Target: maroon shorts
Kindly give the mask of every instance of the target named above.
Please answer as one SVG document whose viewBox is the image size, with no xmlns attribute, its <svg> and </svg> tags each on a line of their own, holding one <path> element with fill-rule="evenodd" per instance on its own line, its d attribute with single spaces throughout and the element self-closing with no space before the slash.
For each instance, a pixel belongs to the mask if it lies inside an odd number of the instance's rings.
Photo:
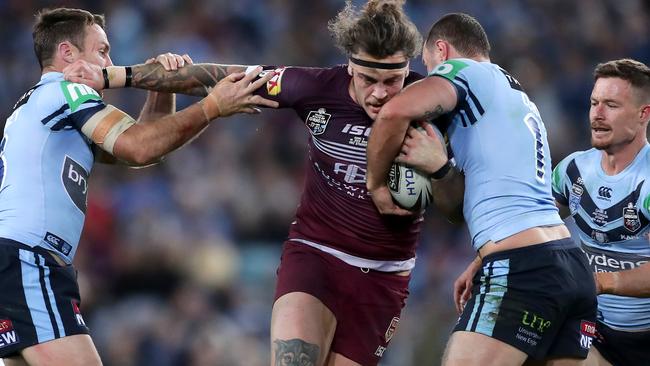
<svg viewBox="0 0 650 366">
<path fill-rule="evenodd" d="M 401 311 L 409 294 L 408 287 L 410 276 L 403 276 L 370 270 L 364 272 L 360 268 L 349 265 L 335 257 L 305 244 L 287 241 L 284 245 L 278 276 L 275 299 L 292 292 L 304 292 L 317 298 L 332 311 L 337 320 L 337 327 L 332 341 L 331 350 L 363 365 L 377 365 L 398 325 Z"/>
</svg>

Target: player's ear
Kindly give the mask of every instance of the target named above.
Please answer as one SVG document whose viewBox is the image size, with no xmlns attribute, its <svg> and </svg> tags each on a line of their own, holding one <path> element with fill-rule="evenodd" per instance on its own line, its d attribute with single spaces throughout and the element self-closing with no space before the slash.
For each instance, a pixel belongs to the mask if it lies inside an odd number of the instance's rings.
<svg viewBox="0 0 650 366">
<path fill-rule="evenodd" d="M 73 46 L 70 42 L 66 41 L 59 43 L 57 47 L 57 52 L 61 58 L 63 60 L 67 63 L 72 63 L 77 60 L 76 59 L 76 47 Z"/>
<path fill-rule="evenodd" d="M 647 123 L 650 119 L 650 105 L 643 105 L 641 109 L 640 118 L 642 122 L 643 123 Z"/>
</svg>

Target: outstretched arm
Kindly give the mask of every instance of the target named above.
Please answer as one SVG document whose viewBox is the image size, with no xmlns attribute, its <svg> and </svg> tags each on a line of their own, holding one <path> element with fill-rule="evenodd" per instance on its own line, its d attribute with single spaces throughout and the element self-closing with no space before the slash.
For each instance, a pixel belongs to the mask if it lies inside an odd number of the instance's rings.
<svg viewBox="0 0 650 366">
<path fill-rule="evenodd" d="M 206 63 L 190 65 L 174 70 L 165 70 L 164 66 L 159 63 L 147 64 L 141 64 L 127 67 L 123 66 L 109 66 L 104 70 L 100 67 L 81 60 L 70 65 L 63 70 L 65 79 L 72 82 L 85 84 L 98 91 L 108 88 L 121 88 L 127 86 L 154 91 L 170 93 L 178 93 L 199 96 L 206 96 L 217 83 L 229 75 L 245 71 L 248 66 L 238 65 L 223 65 Z M 127 77 L 130 73 L 129 83 L 127 85 Z"/>
<path fill-rule="evenodd" d="M 373 125 L 367 149 L 367 161 L 368 165 L 367 178 L 367 187 L 371 194 L 374 202 L 380 212 L 384 214 L 398 213 L 402 211 L 392 201 L 386 182 L 387 175 L 391 165 L 400 150 L 410 123 L 416 120 L 431 120 L 454 109 L 457 101 L 456 91 L 448 81 L 438 77 L 429 77 L 408 86 L 400 93 L 384 105 Z M 445 153 L 445 157 L 438 157 L 431 167 L 435 173 L 447 162 Z"/>
<path fill-rule="evenodd" d="M 206 128 L 212 119 L 229 116 L 235 113 L 258 113 L 256 106 L 277 107 L 277 103 L 253 94 L 255 90 L 266 83 L 273 75 L 269 74 L 256 80 L 261 68 L 247 75 L 240 73 L 231 75 L 216 85 L 207 97 L 179 112 L 161 117 L 147 123 L 138 123 L 125 113 L 110 105 L 97 112 L 82 125 L 81 131 L 97 145 L 117 158 L 131 165 L 141 166 L 150 164 L 189 141 Z"/>
</svg>

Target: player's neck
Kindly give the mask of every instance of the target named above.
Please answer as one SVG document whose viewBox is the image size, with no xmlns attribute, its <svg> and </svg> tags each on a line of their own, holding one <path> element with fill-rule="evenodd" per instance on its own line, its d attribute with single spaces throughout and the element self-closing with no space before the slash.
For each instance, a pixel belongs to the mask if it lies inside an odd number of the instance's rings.
<svg viewBox="0 0 650 366">
<path fill-rule="evenodd" d="M 608 175 L 615 175 L 621 172 L 631 164 L 641 150 L 647 143 L 647 139 L 638 139 L 628 144 L 617 150 L 611 151 L 603 150 L 602 153 L 601 166 L 604 172 Z"/>
<path fill-rule="evenodd" d="M 55 64 L 53 64 L 43 67 L 42 72 L 41 74 L 43 75 L 50 72 L 55 72 L 62 73 L 63 67 L 61 67 Z"/>
</svg>

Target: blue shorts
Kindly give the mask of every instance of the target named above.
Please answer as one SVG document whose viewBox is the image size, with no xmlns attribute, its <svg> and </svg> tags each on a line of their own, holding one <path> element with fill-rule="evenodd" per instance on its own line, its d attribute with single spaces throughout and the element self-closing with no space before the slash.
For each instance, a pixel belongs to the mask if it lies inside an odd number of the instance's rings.
<svg viewBox="0 0 650 366">
<path fill-rule="evenodd" d="M 542 244 L 494 253 L 483 258 L 483 267 L 478 271 L 473 280 L 472 296 L 466 305 L 454 331 L 466 331 L 484 334 L 519 349 L 534 359 L 565 357 L 586 358 L 594 336 L 597 307 L 596 291 L 592 273 L 584 254 L 570 238 Z"/>
<path fill-rule="evenodd" d="M 597 335 L 593 345 L 607 361 L 608 361 L 614 366 L 637 365 L 645 364 L 650 361 L 650 331 L 631 332 L 615 330 L 600 322 L 596 325 Z"/>
<path fill-rule="evenodd" d="M 50 252 L 42 248 L 33 248 L 11 240 L 0 238 L 0 358 L 16 355 L 25 348 L 55 339 L 75 334 L 89 334 L 79 309 L 80 299 L 75 270 L 72 265 L 62 266 L 57 263 Z"/>
</svg>

